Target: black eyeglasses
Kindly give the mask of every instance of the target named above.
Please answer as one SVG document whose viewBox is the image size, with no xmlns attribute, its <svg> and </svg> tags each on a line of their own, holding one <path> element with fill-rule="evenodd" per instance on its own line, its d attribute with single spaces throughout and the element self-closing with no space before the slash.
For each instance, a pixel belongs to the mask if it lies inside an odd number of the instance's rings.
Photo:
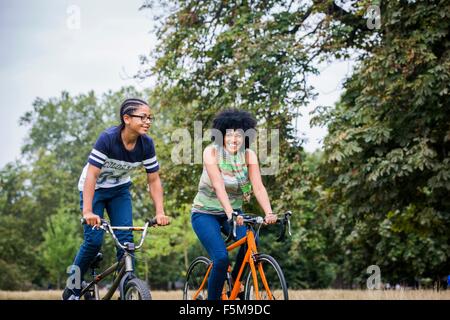
<svg viewBox="0 0 450 320">
<path fill-rule="evenodd" d="M 154 120 L 155 119 L 151 116 L 143 115 L 139 115 L 129 114 L 130 117 L 133 117 L 140 118 L 142 122 L 145 122 L 147 119 L 147 122 L 152 123 Z"/>
</svg>

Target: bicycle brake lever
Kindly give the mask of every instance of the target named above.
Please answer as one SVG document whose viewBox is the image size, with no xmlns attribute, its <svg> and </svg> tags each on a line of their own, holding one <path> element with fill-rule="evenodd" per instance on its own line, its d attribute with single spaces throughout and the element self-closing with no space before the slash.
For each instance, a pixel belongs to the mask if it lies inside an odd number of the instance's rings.
<svg viewBox="0 0 450 320">
<path fill-rule="evenodd" d="M 96 230 L 101 229 L 105 231 L 106 231 L 104 227 L 100 225 L 101 226 L 94 225 L 92 228 L 92 230 Z"/>
<path fill-rule="evenodd" d="M 292 236 L 291 231 L 291 224 L 289 218 L 287 222 L 288 226 L 288 232 L 289 236 Z"/>
<path fill-rule="evenodd" d="M 100 225 L 94 225 L 92 228 L 92 230 L 97 229 L 95 230 L 101 229 L 105 231 L 105 232 L 109 232 L 108 228 L 106 227 L 102 224 Z"/>
<path fill-rule="evenodd" d="M 236 232 L 236 228 L 237 224 L 235 220 L 233 220 L 233 237 L 236 238 L 237 237 Z"/>
</svg>

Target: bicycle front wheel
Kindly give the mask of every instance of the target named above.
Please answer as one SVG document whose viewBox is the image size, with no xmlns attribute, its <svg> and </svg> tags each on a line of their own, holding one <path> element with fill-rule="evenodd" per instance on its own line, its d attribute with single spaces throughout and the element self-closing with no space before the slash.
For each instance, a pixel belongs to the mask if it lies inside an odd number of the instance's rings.
<svg viewBox="0 0 450 320">
<path fill-rule="evenodd" d="M 212 263 L 210 259 L 200 256 L 195 259 L 191 264 L 188 269 L 186 279 L 183 292 L 183 300 L 206 300 L 208 297 L 207 285 L 208 280 L 206 275 L 209 267 Z"/>
<path fill-rule="evenodd" d="M 286 282 L 281 268 L 274 258 L 265 254 L 261 254 L 256 257 L 255 263 L 256 275 L 256 284 L 255 283 L 253 279 L 253 274 L 251 268 L 247 278 L 245 288 L 245 300 L 288 300 L 288 291 Z M 257 283 L 258 295 L 256 293 L 256 285 Z"/>
<path fill-rule="evenodd" d="M 152 299 L 149 287 L 148 287 L 147 283 L 140 279 L 136 278 L 134 278 L 127 282 L 124 293 L 124 300 L 152 300 Z"/>
</svg>

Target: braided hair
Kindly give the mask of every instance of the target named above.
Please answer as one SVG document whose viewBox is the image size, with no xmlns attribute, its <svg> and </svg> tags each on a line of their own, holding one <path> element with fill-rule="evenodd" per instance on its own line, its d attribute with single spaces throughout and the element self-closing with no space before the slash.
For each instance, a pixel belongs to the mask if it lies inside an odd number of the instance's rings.
<svg viewBox="0 0 450 320">
<path fill-rule="evenodd" d="M 135 111 L 142 105 L 148 106 L 147 102 L 143 100 L 136 98 L 129 98 L 122 102 L 120 109 L 120 117 L 122 130 L 125 126 L 125 123 L 122 117 L 126 114 L 130 115 L 131 114 Z"/>
</svg>

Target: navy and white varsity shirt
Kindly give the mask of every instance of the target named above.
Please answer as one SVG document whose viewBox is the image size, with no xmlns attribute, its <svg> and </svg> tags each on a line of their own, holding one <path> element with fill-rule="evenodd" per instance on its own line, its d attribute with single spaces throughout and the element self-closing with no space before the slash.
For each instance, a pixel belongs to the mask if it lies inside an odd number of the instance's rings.
<svg viewBox="0 0 450 320">
<path fill-rule="evenodd" d="M 121 137 L 121 127 L 118 126 L 109 128 L 102 132 L 95 144 L 88 158 L 88 162 L 84 168 L 79 180 L 78 189 L 82 192 L 87 172 L 88 164 L 90 164 L 101 169 L 100 174 L 97 180 L 95 188 L 109 188 L 124 184 L 131 181 L 130 175 L 130 171 L 142 166 L 144 167 L 147 173 L 152 173 L 159 170 L 159 165 L 157 161 L 153 140 L 148 135 L 142 135 L 138 137 L 136 144 L 133 150 L 129 151 L 125 149 Z"/>
</svg>

